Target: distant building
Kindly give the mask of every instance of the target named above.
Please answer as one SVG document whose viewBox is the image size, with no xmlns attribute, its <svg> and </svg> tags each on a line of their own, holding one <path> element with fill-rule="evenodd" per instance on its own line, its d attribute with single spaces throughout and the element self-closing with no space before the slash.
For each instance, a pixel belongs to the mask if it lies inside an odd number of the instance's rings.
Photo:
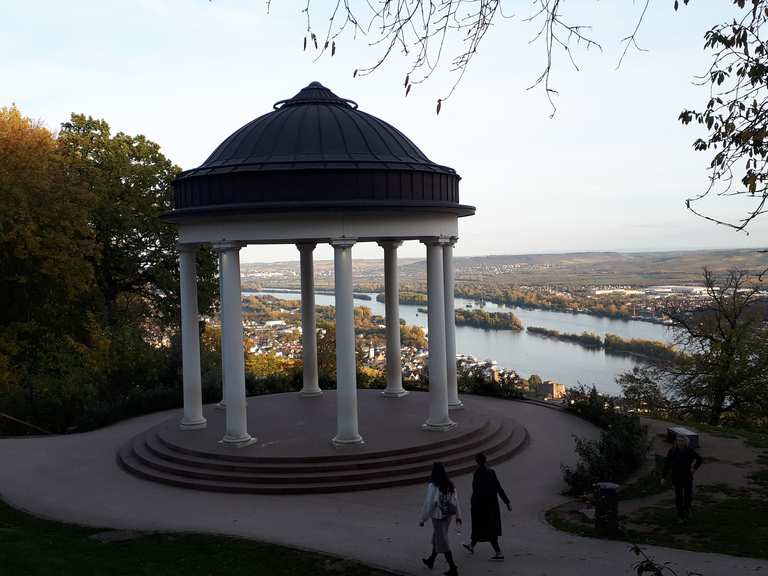
<svg viewBox="0 0 768 576">
<path fill-rule="evenodd" d="M 565 396 L 566 390 L 565 385 L 552 380 L 544 380 L 535 392 L 546 400 L 560 400 Z"/>
<path fill-rule="evenodd" d="M 703 286 L 692 286 L 670 285 L 664 286 L 653 286 L 648 288 L 647 290 L 652 293 L 663 294 L 707 294 L 707 288 Z"/>
</svg>

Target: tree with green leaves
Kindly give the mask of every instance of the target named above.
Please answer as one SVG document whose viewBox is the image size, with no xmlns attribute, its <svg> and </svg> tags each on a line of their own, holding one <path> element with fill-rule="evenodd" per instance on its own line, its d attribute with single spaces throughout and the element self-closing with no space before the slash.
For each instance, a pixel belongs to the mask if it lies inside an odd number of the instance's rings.
<svg viewBox="0 0 768 576">
<path fill-rule="evenodd" d="M 90 209 L 91 227 L 99 250 L 93 262 L 97 285 L 104 299 L 103 310 L 107 325 L 118 323 L 127 313 L 133 321 L 137 312 L 159 330 L 175 330 L 179 321 L 179 288 L 175 228 L 160 221 L 159 215 L 171 209 L 171 183 L 181 170 L 161 153 L 159 145 L 140 135 L 132 136 L 122 133 L 112 135 L 108 124 L 104 121 L 74 113 L 69 121 L 63 124 L 58 139 L 63 153 L 92 195 L 93 201 Z M 201 315 L 210 312 L 216 293 L 215 260 L 209 250 L 201 250 L 198 259 L 198 292 Z"/>
<path fill-rule="evenodd" d="M 670 403 L 660 386 L 659 378 L 653 376 L 654 366 L 635 366 L 630 370 L 619 375 L 616 380 L 622 391 L 623 405 L 627 410 L 635 413 L 666 416 L 670 407 Z"/>
<path fill-rule="evenodd" d="M 766 305 L 760 293 L 763 288 L 759 278 L 747 272 L 737 271 L 719 276 L 705 270 L 704 279 L 709 301 L 705 306 L 693 313 L 681 310 L 670 310 L 678 348 L 687 352 L 682 361 L 670 364 L 667 370 L 667 388 L 680 408 L 693 411 L 703 411 L 710 424 L 717 425 L 725 414 L 733 414 L 736 419 L 754 416 L 768 418 L 768 402 L 765 397 L 765 383 L 768 379 L 768 329 L 766 325 Z"/>
</svg>

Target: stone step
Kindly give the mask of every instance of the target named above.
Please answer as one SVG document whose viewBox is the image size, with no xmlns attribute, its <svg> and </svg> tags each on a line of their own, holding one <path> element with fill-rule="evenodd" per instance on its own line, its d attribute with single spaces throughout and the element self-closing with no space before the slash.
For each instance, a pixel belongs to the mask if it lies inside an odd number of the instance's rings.
<svg viewBox="0 0 768 576">
<path fill-rule="evenodd" d="M 191 455 L 186 451 L 178 451 L 168 445 L 162 438 L 150 431 L 142 437 L 146 447 L 157 458 L 184 465 L 195 466 L 208 469 L 246 472 L 257 471 L 265 473 L 297 473 L 345 471 L 379 469 L 398 465 L 420 463 L 426 460 L 432 461 L 443 460 L 462 452 L 471 451 L 475 454 L 483 444 L 487 443 L 503 430 L 499 422 L 490 422 L 478 432 L 469 434 L 454 439 L 454 443 L 436 448 L 434 444 L 423 446 L 422 451 L 399 456 L 382 456 L 378 454 L 360 454 L 341 462 L 337 460 L 295 463 L 292 459 L 287 462 L 278 464 L 254 462 L 250 459 L 235 462 L 231 460 L 225 461 L 209 457 Z"/>
<path fill-rule="evenodd" d="M 302 494 L 344 492 L 378 489 L 426 482 L 429 476 L 428 472 L 405 472 L 393 475 L 381 473 L 374 478 L 362 480 L 347 480 L 345 475 L 329 477 L 323 481 L 308 483 L 296 482 L 292 477 L 277 483 L 256 483 L 193 477 L 156 469 L 147 465 L 137 458 L 131 443 L 124 445 L 118 454 L 118 462 L 124 469 L 141 478 L 175 486 L 198 490 L 237 493 L 270 494 Z M 526 445 L 528 437 L 526 430 L 521 427 L 515 427 L 502 446 L 488 458 L 489 464 L 493 465 L 510 458 Z M 470 472 L 475 468 L 474 460 L 447 466 L 449 474 L 455 476 Z"/>
<path fill-rule="evenodd" d="M 263 464 L 276 464 L 283 465 L 292 463 L 297 464 L 343 462 L 357 461 L 364 457 L 369 456 L 377 458 L 392 456 L 393 457 L 419 453 L 426 449 L 430 450 L 440 448 L 449 447 L 457 442 L 466 440 L 486 432 L 491 425 L 490 419 L 486 419 L 483 425 L 460 435 L 446 433 L 446 438 L 439 440 L 417 445 L 378 451 L 374 453 L 368 452 L 363 454 L 340 451 L 335 454 L 329 454 L 314 456 L 269 456 L 255 455 L 251 453 L 240 453 L 236 451 L 209 451 L 181 445 L 175 441 L 162 429 L 158 430 L 157 437 L 166 447 L 176 452 L 207 459 L 241 463 L 248 462 Z"/>
<path fill-rule="evenodd" d="M 434 459 L 426 459 L 413 463 L 401 463 L 395 462 L 380 468 L 356 470 L 327 471 L 320 469 L 298 472 L 294 471 L 277 473 L 255 467 L 247 471 L 237 470 L 212 470 L 196 465 L 182 464 L 161 459 L 148 449 L 146 443 L 139 438 L 132 444 L 132 456 L 140 461 L 143 465 L 167 473 L 207 480 L 264 484 L 286 483 L 305 484 L 336 482 L 353 482 L 373 480 L 383 477 L 395 477 L 416 474 L 429 474 Z M 484 452 L 489 458 L 504 449 L 513 436 L 513 430 L 501 430 L 481 446 Z M 474 456 L 478 450 L 473 449 L 461 452 L 442 462 L 448 467 L 466 464 L 474 465 Z"/>
</svg>

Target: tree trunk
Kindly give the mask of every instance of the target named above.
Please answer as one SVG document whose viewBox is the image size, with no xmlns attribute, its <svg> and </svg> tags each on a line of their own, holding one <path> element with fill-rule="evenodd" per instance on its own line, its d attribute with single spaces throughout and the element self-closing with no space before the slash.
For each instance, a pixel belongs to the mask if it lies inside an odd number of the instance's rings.
<svg viewBox="0 0 768 576">
<path fill-rule="evenodd" d="M 725 399 L 725 393 L 721 392 L 718 392 L 713 400 L 713 404 L 709 415 L 708 424 L 715 426 L 719 425 L 722 414 L 724 410 Z"/>
</svg>

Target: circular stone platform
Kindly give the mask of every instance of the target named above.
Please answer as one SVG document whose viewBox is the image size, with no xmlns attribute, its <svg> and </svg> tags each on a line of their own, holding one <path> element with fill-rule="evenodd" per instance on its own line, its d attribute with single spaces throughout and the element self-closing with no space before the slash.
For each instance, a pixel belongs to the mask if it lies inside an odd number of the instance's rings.
<svg viewBox="0 0 768 576">
<path fill-rule="evenodd" d="M 479 409 L 471 397 L 464 397 L 465 409 L 451 412 L 451 416 L 458 425 L 448 432 L 435 432 L 420 429 L 428 412 L 428 394 L 416 392 L 402 398 L 383 398 L 378 390 L 358 390 L 360 432 L 365 444 L 336 448 L 330 441 L 335 432 L 336 406 L 335 391 L 328 391 L 321 397 L 305 398 L 293 393 L 248 398 L 249 431 L 259 439 L 255 444 L 241 448 L 224 447 L 219 442 L 224 432 L 226 414 L 212 405 L 205 408 L 208 427 L 202 430 L 179 430 L 177 417 L 168 420 L 135 437 L 118 451 L 118 460 L 124 469 L 145 479 L 193 489 L 242 493 L 289 494 L 354 491 L 426 482 L 434 461 L 443 461 L 451 475 L 467 473 L 475 468 L 474 455 L 482 450 L 491 464 L 510 458 L 526 444 L 527 431 L 512 419 L 487 416 Z"/>
</svg>

